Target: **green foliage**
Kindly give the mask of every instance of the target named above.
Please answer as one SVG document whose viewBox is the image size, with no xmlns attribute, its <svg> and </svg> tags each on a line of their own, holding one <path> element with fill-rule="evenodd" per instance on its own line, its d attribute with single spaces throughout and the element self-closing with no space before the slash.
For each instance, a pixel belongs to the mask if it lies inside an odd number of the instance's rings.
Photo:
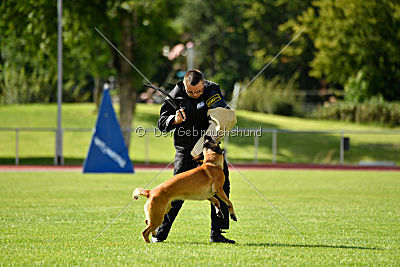
<svg viewBox="0 0 400 267">
<path fill-rule="evenodd" d="M 84 0 L 79 0 L 71 2 L 65 1 L 63 8 L 63 98 L 66 102 L 87 101 L 91 94 L 93 79 L 107 80 L 110 75 L 116 76 L 121 66 L 121 61 L 116 53 L 102 37 L 95 30 L 96 26 L 119 47 L 123 36 L 121 22 L 127 15 L 133 23 L 130 29 L 135 36 L 134 45 L 135 65 L 150 78 L 156 71 L 157 62 L 162 58 L 161 49 L 164 43 L 175 37 L 174 31 L 170 25 L 170 19 L 176 15 L 179 9 L 179 1 L 93 1 L 89 4 Z M 52 102 L 56 100 L 57 76 L 57 1 L 50 2 L 44 0 L 32 1 L 11 1 L 0 1 L 0 103 Z M 132 74 L 135 78 L 135 88 L 141 88 L 142 78 L 132 69 Z"/>
<path fill-rule="evenodd" d="M 360 103 L 367 100 L 367 99 L 371 97 L 370 92 L 370 83 L 364 71 L 359 71 L 354 78 L 354 76 L 349 77 L 348 81 L 346 83 L 344 88 L 346 93 L 345 94 L 345 98 L 347 101 Z"/>
<path fill-rule="evenodd" d="M 49 3 L 43 0 L 37 1 L 2 1 L 0 4 L 0 31 L 1 35 L 0 42 L 0 83 L 1 93 L 0 100 L 4 103 L 20 103 L 42 101 L 49 101 L 54 95 L 56 84 L 56 50 L 56 2 Z"/>
<path fill-rule="evenodd" d="M 300 115 L 300 110 L 301 98 L 296 91 L 295 77 L 288 81 L 286 81 L 276 76 L 273 80 L 267 80 L 260 78 L 256 80 L 246 89 L 242 93 L 238 99 L 238 108 L 252 111 L 256 111 L 265 113 L 291 116 L 296 115 Z"/>
<path fill-rule="evenodd" d="M 381 97 L 373 97 L 363 103 L 351 102 L 339 102 L 337 103 L 319 107 L 313 114 L 314 117 L 324 119 L 342 120 L 346 121 L 362 123 L 377 123 L 383 125 L 387 125 L 392 127 L 400 125 L 400 102 L 387 102 Z"/>
<path fill-rule="evenodd" d="M 400 49 L 398 45 L 400 41 L 400 3 L 396 0 L 377 1 L 353 0 L 341 0 L 335 1 L 317 0 L 312 2 L 312 6 L 302 13 L 298 20 L 300 24 L 306 26 L 306 33 L 311 38 L 316 49 L 315 55 L 310 62 L 311 69 L 310 74 L 315 77 L 325 79 L 329 82 L 346 88 L 350 99 L 360 100 L 374 96 L 382 95 L 386 100 L 400 100 Z"/>
<path fill-rule="evenodd" d="M 195 45 L 195 66 L 203 71 L 207 77 L 219 83 L 229 94 L 235 82 L 244 81 L 258 73 L 283 47 L 299 30 L 305 27 L 303 34 L 282 53 L 260 76 L 272 81 L 276 76 L 288 80 L 293 78 L 301 89 L 317 89 L 322 84 L 345 90 L 346 100 L 362 102 L 374 96 L 381 96 L 387 100 L 400 100 L 400 3 L 396 0 L 339 0 L 335 1 L 319 0 L 224 0 L 220 1 L 206 0 L 164 0 L 148 1 L 124 0 L 120 1 L 96 0 L 88 4 L 87 0 L 65 1 L 63 10 L 64 70 L 64 95 L 66 101 L 85 101 L 90 99 L 93 82 L 98 86 L 111 75 L 117 77 L 117 82 L 130 90 L 122 99 L 131 99 L 127 106 L 134 106 L 136 91 L 141 89 L 142 77 L 128 66 L 124 66 L 123 60 L 93 28 L 98 27 L 124 54 L 128 54 L 133 62 L 150 80 L 160 84 L 165 80 L 171 69 L 179 64 L 167 60 L 161 53 L 163 45 L 172 46 L 179 42 L 193 41 Z M 57 14 L 56 1 L 36 0 L 18 1 L 0 1 L 0 103 L 50 102 L 56 100 L 57 54 Z M 186 68 L 182 63 L 180 69 Z"/>
<path fill-rule="evenodd" d="M 293 20 L 311 5 L 311 0 L 258 0 L 249 2 L 243 15 L 245 19 L 245 28 L 248 33 L 251 51 L 247 52 L 252 56 L 251 63 L 253 73 L 256 74 L 282 50 L 287 43 L 301 30 L 301 26 L 292 24 Z M 307 63 L 313 58 L 314 49 L 311 40 L 302 34 L 288 47 L 287 47 L 279 57 L 274 60 L 262 74 L 265 78 L 270 79 L 276 76 L 283 77 L 288 80 L 294 78 L 299 87 L 303 89 L 313 89 L 319 87 L 318 80 L 308 74 L 310 68 Z"/>
<path fill-rule="evenodd" d="M 230 92 L 237 81 L 243 81 L 256 74 L 290 41 L 295 31 L 289 27 L 283 28 L 279 26 L 290 18 L 294 18 L 307 8 L 309 1 L 299 0 L 288 0 L 222 1 L 213 1 L 209 0 L 203 1 L 187 1 L 183 8 L 182 14 L 179 20 L 183 26 L 183 41 L 190 40 L 195 42 L 196 60 L 195 65 L 206 73 L 212 79 L 220 83 L 223 89 Z M 295 76 L 298 83 L 305 88 L 314 88 L 317 84 L 315 79 L 308 76 L 307 60 L 312 54 L 312 50 L 300 50 L 296 47 L 289 47 L 281 56 L 275 60 L 261 76 L 269 79 L 278 76 L 289 79 Z"/>
<path fill-rule="evenodd" d="M 235 82 L 246 79 L 251 72 L 249 48 L 248 32 L 245 28 L 245 20 L 243 15 L 246 10 L 246 5 L 247 1 L 237 0 L 224 0 L 220 1 L 206 0 L 186 0 L 179 20 L 182 25 L 183 34 L 182 41 L 194 41 L 196 55 L 195 66 L 200 69 L 207 75 L 206 79 L 211 79 L 219 83 L 222 89 L 230 92 Z"/>
</svg>

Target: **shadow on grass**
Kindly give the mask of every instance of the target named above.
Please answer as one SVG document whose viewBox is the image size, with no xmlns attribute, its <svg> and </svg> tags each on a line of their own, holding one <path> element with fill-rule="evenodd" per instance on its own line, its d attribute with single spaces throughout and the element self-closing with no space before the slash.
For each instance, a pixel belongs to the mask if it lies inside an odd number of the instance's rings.
<svg viewBox="0 0 400 267">
<path fill-rule="evenodd" d="M 292 244 L 272 243 L 247 243 L 243 244 L 238 244 L 236 245 L 245 246 L 266 247 L 289 247 L 310 248 L 324 248 L 345 249 L 351 249 L 370 250 L 385 250 L 382 248 L 368 247 L 356 246 L 338 245 L 334 245 L 314 244 Z"/>
<path fill-rule="evenodd" d="M 347 249 L 370 250 L 385 250 L 384 248 L 366 247 L 358 246 L 336 245 L 313 244 L 293 244 L 271 243 L 239 243 L 233 244 L 213 243 L 204 241 L 202 242 L 190 241 L 192 242 L 187 242 L 181 241 L 183 242 L 169 242 L 173 244 L 196 245 L 224 245 L 233 246 L 264 247 L 280 247 L 307 248 L 322 248 L 343 249 Z"/>
<path fill-rule="evenodd" d="M 19 159 L 19 165 L 53 165 L 54 163 L 54 158 L 52 157 L 22 157 L 20 158 Z M 72 166 L 78 165 L 82 165 L 84 160 L 84 159 L 80 158 L 76 158 L 64 157 L 64 165 L 74 165 Z M 0 165 L 14 165 L 15 163 L 15 158 L 0 158 Z"/>
</svg>

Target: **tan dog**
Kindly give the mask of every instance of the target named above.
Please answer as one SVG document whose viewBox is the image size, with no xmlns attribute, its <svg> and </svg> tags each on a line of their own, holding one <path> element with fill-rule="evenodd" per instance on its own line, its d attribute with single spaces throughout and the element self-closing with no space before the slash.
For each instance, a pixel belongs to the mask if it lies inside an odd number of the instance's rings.
<svg viewBox="0 0 400 267">
<path fill-rule="evenodd" d="M 205 142 L 203 152 L 204 156 L 203 165 L 191 170 L 178 174 L 151 190 L 144 190 L 140 188 L 135 189 L 133 193 L 133 198 L 137 200 L 140 194 L 148 198 L 144 208 L 146 216 L 145 222 L 147 226 L 142 232 L 143 239 L 149 243 L 150 241 L 149 236 L 151 232 L 155 237 L 155 230 L 162 224 L 165 214 L 171 209 L 171 201 L 178 200 L 208 200 L 216 207 L 218 217 L 223 217 L 220 207 L 220 202 L 213 196 L 216 195 L 227 204 L 230 216 L 232 220 L 237 221 L 233 206 L 223 190 L 223 186 L 225 181 L 225 177 L 223 171 L 223 152 L 219 146 L 211 142 Z"/>
</svg>

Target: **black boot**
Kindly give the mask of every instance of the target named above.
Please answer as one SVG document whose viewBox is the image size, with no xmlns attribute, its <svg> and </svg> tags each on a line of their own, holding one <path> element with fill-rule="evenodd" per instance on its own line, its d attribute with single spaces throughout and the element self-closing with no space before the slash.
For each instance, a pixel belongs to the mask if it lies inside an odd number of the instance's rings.
<svg viewBox="0 0 400 267">
<path fill-rule="evenodd" d="M 210 242 L 221 243 L 230 243 L 232 244 L 237 243 L 233 240 L 231 240 L 223 236 L 222 233 L 226 233 L 224 231 L 218 230 L 213 230 L 212 228 L 210 236 Z"/>
</svg>

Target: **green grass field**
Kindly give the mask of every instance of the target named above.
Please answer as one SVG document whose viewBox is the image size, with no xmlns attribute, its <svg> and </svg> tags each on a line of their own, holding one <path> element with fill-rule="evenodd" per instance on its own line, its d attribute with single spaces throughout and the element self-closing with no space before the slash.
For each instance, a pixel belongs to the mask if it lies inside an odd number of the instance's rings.
<svg viewBox="0 0 400 267">
<path fill-rule="evenodd" d="M 360 161 L 392 161 L 400 165 L 400 128 L 391 129 L 372 125 L 364 125 L 342 122 L 323 121 L 272 115 L 239 110 L 237 114 L 239 127 L 248 127 L 302 131 L 353 130 L 373 131 L 388 130 L 397 130 L 397 134 L 384 134 L 380 133 L 370 134 L 346 134 L 350 139 L 351 150 L 346 152 L 344 158 L 346 164 L 356 164 Z M 340 133 L 278 133 L 278 141 L 277 162 L 338 164 L 340 160 Z M 81 164 L 87 153 L 91 137 L 91 131 L 83 132 L 71 132 L 68 128 L 85 128 L 90 129 L 94 127 L 97 115 L 93 104 L 63 104 L 63 128 L 67 128 L 64 135 L 64 147 L 63 151 L 66 164 Z M 56 128 L 56 104 L 31 104 L 21 105 L 0 106 L 0 127 L 41 127 Z M 55 136 L 53 132 L 28 132 L 22 131 L 19 135 L 19 154 L 21 164 L 52 164 L 55 150 Z M 146 159 L 146 143 L 149 144 L 148 157 L 149 163 L 168 162 L 173 159 L 174 152 L 171 136 L 163 137 L 156 137 L 153 132 L 143 137 L 139 137 L 133 132 L 130 147 L 130 156 L 133 161 L 143 163 Z M 234 162 L 253 162 L 255 158 L 254 137 L 230 137 L 228 146 L 229 158 Z M 136 117 L 132 126 L 135 130 L 139 126 L 146 128 L 156 127 L 160 105 L 152 105 L 138 104 L 136 111 Z M 0 164 L 15 164 L 15 131 L 0 131 Z M 264 133 L 259 139 L 258 159 L 259 163 L 270 163 L 272 159 L 272 133 Z"/>
<path fill-rule="evenodd" d="M 231 228 L 226 236 L 237 241 L 235 245 L 209 243 L 210 209 L 208 202 L 186 201 L 166 242 L 154 244 L 145 244 L 140 233 L 144 228 L 143 198 L 133 203 L 97 240 L 93 239 L 129 202 L 133 188 L 146 185 L 157 173 L 153 172 L 140 172 L 134 175 L 119 175 L 113 174 L 85 175 L 75 172 L 33 173 L 0 173 L 0 221 L 0 265 L 117 265 L 194 266 L 227 265 L 252 266 L 279 265 L 291 266 L 296 265 L 380 265 L 393 266 L 399 264 L 400 246 L 400 172 L 322 171 L 245 171 L 241 172 L 307 237 L 303 239 L 235 172 L 231 171 L 231 199 L 235 206 L 238 222 L 231 221 Z M 156 186 L 172 174 L 168 170 L 149 187 Z"/>
</svg>

